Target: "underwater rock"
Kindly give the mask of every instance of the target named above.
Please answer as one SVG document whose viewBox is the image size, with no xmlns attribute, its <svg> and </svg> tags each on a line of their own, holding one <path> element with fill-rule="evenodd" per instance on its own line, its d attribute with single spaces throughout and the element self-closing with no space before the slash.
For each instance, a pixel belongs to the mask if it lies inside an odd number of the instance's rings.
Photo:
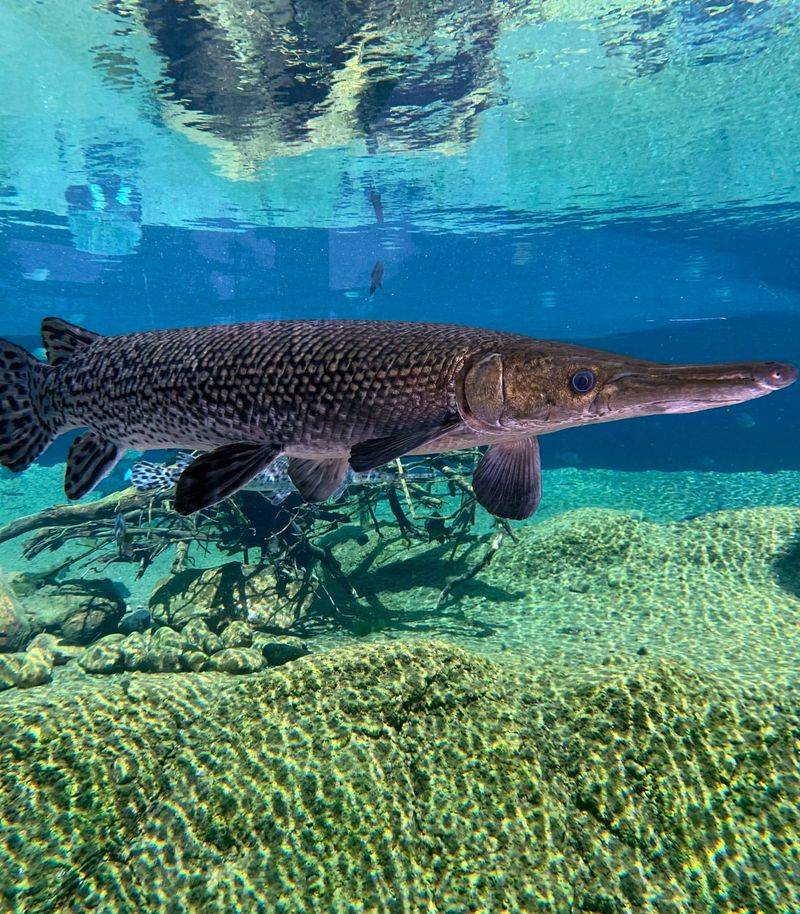
<svg viewBox="0 0 800 914">
<path fill-rule="evenodd" d="M 224 648 L 228 648 L 251 647 L 253 640 L 253 631 L 246 623 L 239 621 L 233 621 L 221 632 L 220 637 L 222 644 Z"/>
<path fill-rule="evenodd" d="M 208 662 L 208 656 L 200 650 L 192 650 L 183 655 L 183 661 L 187 670 L 197 672 L 205 669 Z"/>
<path fill-rule="evenodd" d="M 210 630 L 206 624 L 202 619 L 192 619 L 181 630 L 182 634 L 190 647 L 207 654 L 213 654 L 223 649 L 223 644 L 221 638 Z"/>
<path fill-rule="evenodd" d="M 243 674 L 261 671 L 267 664 L 261 652 L 253 648 L 245 647 L 237 647 L 235 648 L 226 648 L 210 657 L 207 661 L 204 669 L 213 672 L 223 672 L 231 674 Z"/>
<path fill-rule="evenodd" d="M 120 644 L 123 658 L 124 669 L 129 672 L 144 670 L 146 665 L 151 641 L 151 632 L 132 632 L 126 636 Z"/>
<path fill-rule="evenodd" d="M 269 666 L 279 666 L 309 654 L 310 650 L 304 641 L 297 636 L 283 635 L 271 635 L 264 633 L 257 633 L 253 641 L 253 646 L 261 651 L 264 658 Z"/>
<path fill-rule="evenodd" d="M 161 580 L 151 596 L 149 607 L 154 623 L 181 628 L 191 620 L 202 619 L 213 631 L 230 620 L 246 620 L 252 627 L 281 631 L 288 629 L 306 614 L 314 598 L 313 588 L 301 592 L 301 583 L 291 581 L 280 587 L 272 567 L 243 565 L 238 562 L 229 562 L 217 567 L 206 569 L 186 569 Z"/>
<path fill-rule="evenodd" d="M 185 668 L 183 657 L 183 653 L 172 648 L 164 647 L 157 648 L 152 646 L 147 652 L 142 669 L 147 672 L 154 673 L 170 673 L 179 672 Z"/>
<path fill-rule="evenodd" d="M 122 645 L 125 638 L 120 634 L 113 634 L 104 637 L 94 644 L 90 646 L 78 660 L 78 664 L 86 671 L 92 673 L 111 673 L 122 672 L 125 668 L 125 662 Z"/>
<path fill-rule="evenodd" d="M 127 611 L 118 624 L 118 631 L 127 635 L 127 634 L 146 631 L 150 626 L 152 621 L 149 610 L 142 608 Z"/>
<path fill-rule="evenodd" d="M 766 686 L 735 691 L 714 674 L 699 676 L 678 663 L 639 661 L 633 674 L 600 670 L 581 678 L 558 667 L 519 672 L 442 643 L 371 644 L 330 651 L 245 679 L 217 674 L 95 678 L 0 696 L 0 780 L 5 839 L 0 844 L 0 882 L 9 911 L 54 910 L 67 885 L 105 914 L 150 910 L 222 912 L 259 910 L 265 897 L 286 914 L 325 911 L 628 912 L 632 914 L 728 914 L 791 911 L 800 908 L 800 813 L 799 694 Z M 80 833 L 75 829 L 76 798 L 80 798 Z"/>
<path fill-rule="evenodd" d="M 0 652 L 13 652 L 21 649 L 26 643 L 30 635 L 30 625 L 22 609 L 19 605 L 10 587 L 5 586 L 4 582 L 0 579 Z"/>
<path fill-rule="evenodd" d="M 21 688 L 28 688 L 46 684 L 52 680 L 53 665 L 47 653 L 40 648 L 32 648 L 25 654 L 17 672 L 17 686 Z"/>
<path fill-rule="evenodd" d="M 35 593 L 42 583 L 41 576 L 34 573 L 19 571 L 9 573 L 6 577 L 6 582 L 13 593 L 19 598 L 24 598 L 30 596 Z"/>
<path fill-rule="evenodd" d="M 167 626 L 163 626 L 151 632 L 150 645 L 151 650 L 171 650 L 179 654 L 190 648 L 191 644 L 183 632 L 173 629 Z"/>
<path fill-rule="evenodd" d="M 179 672 L 185 668 L 183 657 L 184 652 L 190 651 L 191 646 L 186 637 L 180 632 L 165 626 L 154 631 L 151 636 L 142 667 L 144 671 L 156 673 Z"/>
<path fill-rule="evenodd" d="M 30 622 L 32 632 L 46 631 L 59 634 L 64 640 L 74 644 L 89 644 L 106 634 L 114 632 L 125 611 L 125 604 L 111 580 L 105 579 L 87 580 L 78 579 L 43 585 L 30 597 L 25 599 L 24 608 Z"/>
<path fill-rule="evenodd" d="M 19 654 L 0 654 L 0 692 L 13 687 L 17 686 L 19 668 L 22 662 Z"/>
<path fill-rule="evenodd" d="M 62 666 L 82 655 L 84 648 L 80 646 L 66 644 L 51 633 L 41 633 L 33 638 L 27 646 L 27 653 L 39 649 L 49 656 L 51 664 L 57 666 Z"/>
</svg>

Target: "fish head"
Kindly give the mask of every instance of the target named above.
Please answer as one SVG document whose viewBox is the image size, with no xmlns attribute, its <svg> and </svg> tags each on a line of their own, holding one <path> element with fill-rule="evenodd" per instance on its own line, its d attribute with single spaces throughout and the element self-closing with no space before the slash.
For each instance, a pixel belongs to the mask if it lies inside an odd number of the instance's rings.
<svg viewBox="0 0 800 914">
<path fill-rule="evenodd" d="M 750 362 L 709 365 L 676 365 L 633 359 L 626 356 L 557 343 L 533 343 L 528 346 L 477 355 L 466 364 L 456 395 L 463 420 L 477 431 L 504 436 L 513 433 L 539 434 L 575 426 L 657 414 L 687 413 L 745 402 L 791 385 L 798 377 L 797 367 L 783 362 Z"/>
</svg>

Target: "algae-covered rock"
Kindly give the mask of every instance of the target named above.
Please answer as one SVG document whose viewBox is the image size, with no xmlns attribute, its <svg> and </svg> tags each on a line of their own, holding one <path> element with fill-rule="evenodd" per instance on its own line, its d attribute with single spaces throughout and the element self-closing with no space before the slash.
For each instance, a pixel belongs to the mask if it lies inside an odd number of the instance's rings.
<svg viewBox="0 0 800 914">
<path fill-rule="evenodd" d="M 112 673 L 124 671 L 125 666 L 125 658 L 122 645 L 125 640 L 125 636 L 118 634 L 113 634 L 105 637 L 89 647 L 78 660 L 79 665 L 89 673 Z"/>
<path fill-rule="evenodd" d="M 51 659 L 45 651 L 40 648 L 34 648 L 28 650 L 24 656 L 17 672 L 17 686 L 21 688 L 29 688 L 46 684 L 52 680 L 53 664 Z"/>
<path fill-rule="evenodd" d="M 156 673 L 171 673 L 178 672 L 184 669 L 183 651 L 168 647 L 154 647 L 152 643 L 146 654 L 142 669 L 147 672 Z"/>
<path fill-rule="evenodd" d="M 30 635 L 30 625 L 24 613 L 10 587 L 6 587 L 0 578 L 0 652 L 12 652 L 22 649 L 25 645 Z"/>
<path fill-rule="evenodd" d="M 313 599 L 313 588 L 301 589 L 298 583 L 278 584 L 273 567 L 243 565 L 237 562 L 229 562 L 218 567 L 206 569 L 188 569 L 161 580 L 150 599 L 150 613 L 155 623 L 182 629 L 190 620 L 201 619 L 213 630 L 233 620 L 246 620 L 255 627 L 284 630 L 290 627 L 306 614 Z"/>
<path fill-rule="evenodd" d="M 30 641 L 26 648 L 29 653 L 36 648 L 42 650 L 50 659 L 51 665 L 62 666 L 79 657 L 84 651 L 83 647 L 66 643 L 51 633 L 41 633 Z"/>
<path fill-rule="evenodd" d="M 147 657 L 151 641 L 151 632 L 132 632 L 126 636 L 120 644 L 123 660 L 124 669 L 128 671 L 136 671 L 144 669 L 147 661 Z"/>
<path fill-rule="evenodd" d="M 253 642 L 253 631 L 247 624 L 241 621 L 233 621 L 221 632 L 220 637 L 222 644 L 224 648 L 229 648 L 250 647 Z"/>
<path fill-rule="evenodd" d="M 234 911 L 329 912 L 617 912 L 621 914 L 782 914 L 800 907 L 800 761 L 798 691 L 732 690 L 720 679 L 695 675 L 677 664 L 643 660 L 634 673 L 599 672 L 570 680 L 559 670 L 520 674 L 450 646 L 421 642 L 370 645 L 332 651 L 245 678 L 215 674 L 93 678 L 0 696 L 0 808 L 5 834 L 0 846 L 0 886 L 9 912 L 100 910 L 107 914 L 162 910 L 211 914 Z"/>
<path fill-rule="evenodd" d="M 108 633 L 114 632 L 125 611 L 125 604 L 111 581 L 107 579 L 78 579 L 43 585 L 24 601 L 24 607 L 33 633 L 44 631 L 56 633 L 68 643 L 85 645 Z"/>
<path fill-rule="evenodd" d="M 18 682 L 18 678 L 19 668 L 21 664 L 21 655 L 17 654 L 0 654 L 0 691 L 15 687 Z"/>
<path fill-rule="evenodd" d="M 223 672 L 233 674 L 242 674 L 256 672 L 262 669 L 267 665 L 262 653 L 255 649 L 244 647 L 226 648 L 210 657 L 203 668 L 213 672 Z"/>
<path fill-rule="evenodd" d="M 187 670 L 197 672 L 206 668 L 208 661 L 208 657 L 204 652 L 196 650 L 191 650 L 183 655 L 183 661 Z"/>
<path fill-rule="evenodd" d="M 223 648 L 223 643 L 220 637 L 209 629 L 204 620 L 200 619 L 191 619 L 181 630 L 182 634 L 191 648 L 206 654 L 211 654 L 215 653 Z"/>
</svg>

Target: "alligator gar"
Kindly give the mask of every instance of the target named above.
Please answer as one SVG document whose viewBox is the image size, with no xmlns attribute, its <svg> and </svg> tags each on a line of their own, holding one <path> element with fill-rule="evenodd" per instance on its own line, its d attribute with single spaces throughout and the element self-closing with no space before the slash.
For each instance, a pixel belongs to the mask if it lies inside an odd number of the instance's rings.
<svg viewBox="0 0 800 914">
<path fill-rule="evenodd" d="M 522 519 L 534 513 L 542 493 L 537 436 L 567 428 L 653 414 L 691 412 L 743 402 L 785 387 L 797 380 L 797 368 L 779 361 L 700 365 L 669 365 L 498 331 L 431 323 L 323 320 L 262 322 L 155 331 L 106 337 L 51 317 L 41 324 L 47 364 L 11 342 L 0 341 L 0 463 L 14 471 L 25 470 L 56 436 L 76 428 L 87 428 L 70 446 L 65 477 L 66 496 L 77 499 L 91 490 L 115 465 L 126 449 L 179 448 L 205 452 L 182 472 L 176 489 L 175 509 L 188 515 L 232 495 L 281 456 L 289 457 L 289 477 L 307 501 L 323 501 L 336 491 L 349 469 L 366 472 L 402 456 L 489 446 L 472 475 L 476 500 L 496 516 Z"/>
</svg>

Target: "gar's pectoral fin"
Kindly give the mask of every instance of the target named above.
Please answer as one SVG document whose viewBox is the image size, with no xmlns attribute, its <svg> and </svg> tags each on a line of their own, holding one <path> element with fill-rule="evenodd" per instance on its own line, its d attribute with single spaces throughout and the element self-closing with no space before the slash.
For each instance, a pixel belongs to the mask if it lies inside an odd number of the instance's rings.
<svg viewBox="0 0 800 914">
<path fill-rule="evenodd" d="M 72 500 L 80 498 L 93 490 L 102 479 L 109 474 L 124 452 L 117 445 L 92 431 L 88 431 L 77 437 L 70 446 L 67 459 L 64 486 L 67 497 Z"/>
<path fill-rule="evenodd" d="M 474 472 L 472 486 L 477 500 L 487 511 L 496 516 L 511 519 L 526 519 L 536 511 L 541 498 L 541 470 L 538 441 L 533 437 L 492 445 L 479 462 Z"/>
<path fill-rule="evenodd" d="M 377 468 L 433 442 L 449 433 L 462 423 L 460 416 L 454 415 L 435 425 L 421 426 L 399 432 L 393 435 L 368 440 L 352 447 L 350 458 L 350 466 L 357 472 L 364 472 Z"/>
<path fill-rule="evenodd" d="M 292 482 L 307 502 L 322 502 L 327 500 L 339 490 L 348 470 L 348 458 L 325 459 L 317 460 L 312 459 L 290 458 L 288 464 L 288 473 Z"/>
<path fill-rule="evenodd" d="M 238 443 L 226 445 L 199 456 L 182 471 L 177 483 L 174 508 L 178 514 L 187 515 L 208 507 L 230 496 L 246 485 L 253 477 L 267 468 L 281 454 L 281 449 L 268 442 L 254 443 Z"/>
</svg>

